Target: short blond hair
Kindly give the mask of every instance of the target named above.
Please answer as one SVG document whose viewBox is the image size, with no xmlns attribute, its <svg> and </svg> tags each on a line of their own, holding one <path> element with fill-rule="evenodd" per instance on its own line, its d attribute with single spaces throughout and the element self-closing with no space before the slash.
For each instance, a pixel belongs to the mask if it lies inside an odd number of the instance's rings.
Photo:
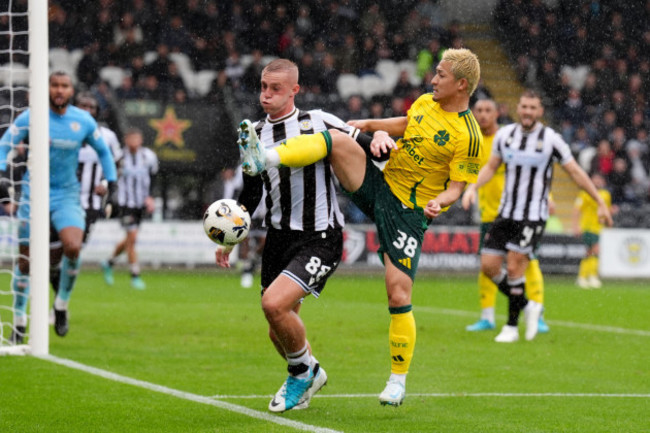
<svg viewBox="0 0 650 433">
<path fill-rule="evenodd" d="M 451 64 L 451 71 L 456 79 L 457 80 L 464 78 L 467 80 L 468 84 L 467 92 L 471 96 L 476 89 L 478 85 L 480 77 L 480 66 L 478 58 L 471 50 L 462 48 L 464 49 L 447 49 L 443 54 L 441 61 L 449 61 Z"/>
<path fill-rule="evenodd" d="M 290 60 L 286 59 L 274 59 L 265 66 L 262 72 L 262 75 L 266 73 L 280 72 L 284 72 L 295 78 L 295 83 L 297 83 L 299 79 L 299 71 L 298 67 L 295 63 Z"/>
</svg>

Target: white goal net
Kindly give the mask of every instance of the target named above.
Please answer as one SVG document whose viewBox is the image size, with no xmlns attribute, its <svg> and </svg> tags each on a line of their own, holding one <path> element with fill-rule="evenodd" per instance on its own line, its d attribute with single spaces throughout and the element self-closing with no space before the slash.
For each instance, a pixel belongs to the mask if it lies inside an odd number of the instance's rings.
<svg viewBox="0 0 650 433">
<path fill-rule="evenodd" d="M 48 42 L 47 1 L 38 0 L 22 1 L 0 1 L 0 135 L 5 132 L 20 113 L 29 108 L 30 112 L 29 141 L 11 149 L 5 162 L 6 168 L 2 175 L 3 183 L 0 187 L 0 354 L 22 354 L 47 355 L 49 346 L 48 325 L 49 219 L 49 147 Z M 28 168 L 30 172 L 30 186 L 32 201 L 30 205 L 30 270 L 29 281 L 31 288 L 28 296 L 13 289 L 18 285 L 14 270 L 18 261 L 18 227 L 21 222 L 15 216 L 15 211 L 20 204 L 20 192 L 23 185 L 22 176 Z M 27 315 L 21 314 L 20 304 L 28 304 Z"/>
</svg>

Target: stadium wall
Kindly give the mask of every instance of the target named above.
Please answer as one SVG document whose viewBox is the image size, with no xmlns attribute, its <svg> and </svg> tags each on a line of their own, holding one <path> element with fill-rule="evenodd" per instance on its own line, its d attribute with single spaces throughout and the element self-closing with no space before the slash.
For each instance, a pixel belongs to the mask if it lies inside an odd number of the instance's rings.
<svg viewBox="0 0 650 433">
<path fill-rule="evenodd" d="M 137 247 L 140 264 L 154 268 L 167 267 L 178 267 L 193 268 L 199 266 L 214 266 L 214 256 L 215 246 L 206 236 L 200 221 L 167 221 L 161 222 L 145 221 L 141 226 Z M 425 235 L 419 267 L 420 270 L 463 272 L 476 272 L 479 267 L 478 249 L 479 245 L 479 233 L 477 227 L 439 225 L 430 227 Z M 353 270 L 382 270 L 382 265 L 376 252 L 379 247 L 375 227 L 371 225 L 347 225 L 344 232 L 345 246 L 341 267 Z M 550 273 L 577 273 L 579 263 L 585 252 L 585 247 L 578 238 L 572 236 L 549 234 L 544 237 L 539 250 L 540 263 L 544 271 Z M 117 220 L 99 221 L 95 226 L 89 241 L 82 254 L 84 264 L 97 264 L 110 256 L 116 244 L 124 233 Z M 630 251 L 640 251 L 633 268 L 646 270 L 646 276 L 650 276 L 650 264 L 647 252 L 650 245 L 650 230 L 610 230 L 606 234 L 624 232 L 626 236 L 610 240 L 610 236 L 604 236 L 603 250 L 607 253 L 620 252 L 624 246 Z M 17 230 L 17 225 L 8 221 L 0 221 L 0 257 L 5 261 L 17 247 L 13 233 Z M 620 257 L 601 260 L 605 265 L 618 267 L 631 253 Z M 629 239 L 640 239 L 644 241 L 635 243 Z M 126 259 L 122 256 L 119 263 L 126 263 Z M 230 256 L 236 260 L 237 250 Z M 628 276 L 625 271 L 619 276 Z M 620 268 L 616 276 L 621 274 Z"/>
</svg>

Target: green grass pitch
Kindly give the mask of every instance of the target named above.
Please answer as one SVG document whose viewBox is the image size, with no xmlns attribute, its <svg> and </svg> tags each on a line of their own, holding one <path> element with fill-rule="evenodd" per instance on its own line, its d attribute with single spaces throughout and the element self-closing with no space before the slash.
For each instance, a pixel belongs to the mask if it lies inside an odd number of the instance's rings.
<svg viewBox="0 0 650 433">
<path fill-rule="evenodd" d="M 415 355 L 407 382 L 407 397 L 402 407 L 381 407 L 377 398 L 390 372 L 387 337 L 389 318 L 381 275 L 350 276 L 340 272 L 331 278 L 320 299 L 307 298 L 301 312 L 311 345 L 329 377 L 329 383 L 312 401 L 310 409 L 277 415 L 267 412 L 268 401 L 286 377 L 285 365 L 267 338 L 267 327 L 259 305 L 259 290 L 240 288 L 238 274 L 204 269 L 145 273 L 147 291 L 131 290 L 126 273 L 117 273 L 115 287 L 106 287 L 98 271 L 84 268 L 71 301 L 70 333 L 63 339 L 51 332 L 50 352 L 54 359 L 13 356 L 0 357 L 0 432 L 480 432 L 649 432 L 650 426 L 650 296 L 647 281 L 606 281 L 603 289 L 586 291 L 574 287 L 572 278 L 552 276 L 546 278 L 546 318 L 552 331 L 529 342 L 523 340 L 515 344 L 499 344 L 492 341 L 498 330 L 472 334 L 463 329 L 479 317 L 474 275 L 420 275 L 415 283 L 413 300 L 418 332 Z M 504 323 L 505 297 L 498 296 L 498 329 Z M 69 360 L 100 375 L 59 364 Z"/>
</svg>

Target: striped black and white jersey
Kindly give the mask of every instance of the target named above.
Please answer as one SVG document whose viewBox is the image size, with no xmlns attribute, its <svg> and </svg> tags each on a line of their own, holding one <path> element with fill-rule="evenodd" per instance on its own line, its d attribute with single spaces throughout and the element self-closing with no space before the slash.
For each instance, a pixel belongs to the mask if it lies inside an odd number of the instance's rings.
<svg viewBox="0 0 650 433">
<path fill-rule="evenodd" d="M 548 217 L 548 198 L 551 185 L 554 163 L 558 162 L 563 165 L 573 160 L 570 148 L 560 135 L 550 128 L 538 122 L 532 130 L 527 133 L 523 131 L 522 126 L 518 123 L 511 124 L 501 128 L 496 135 L 493 143 L 492 154 L 500 157 L 505 165 L 505 185 L 501 198 L 499 213 L 499 217 L 520 221 L 545 221 Z"/>
<path fill-rule="evenodd" d="M 77 172 L 80 183 L 80 193 L 81 205 L 85 209 L 101 210 L 102 197 L 94 193 L 95 187 L 98 186 L 103 178 L 103 171 L 96 152 L 92 147 L 85 143 L 80 147 L 79 158 L 79 164 Z M 100 126 L 100 131 L 105 142 L 109 148 L 117 165 L 122 157 L 122 150 L 118 139 L 115 133 L 105 126 Z"/>
<path fill-rule="evenodd" d="M 261 176 L 266 194 L 265 203 L 267 211 L 265 219 L 265 226 L 283 230 L 322 231 L 330 228 L 341 228 L 344 224 L 344 218 L 337 202 L 335 180 L 327 157 L 309 166 L 296 168 L 285 167 L 271 168 L 263 172 Z M 279 119 L 271 120 L 268 116 L 255 124 L 256 131 L 263 145 L 267 148 L 273 148 L 280 145 L 286 139 L 303 134 L 312 134 L 331 129 L 338 129 L 347 133 L 356 138 L 360 130 L 350 126 L 334 115 L 318 110 L 302 111 L 295 108 L 292 113 Z"/>
<path fill-rule="evenodd" d="M 156 154 L 149 148 L 141 147 L 133 154 L 126 148 L 122 160 L 121 171 L 118 181 L 118 202 L 120 206 L 131 208 L 143 208 L 145 205 L 145 200 L 151 193 L 150 191 L 152 178 L 158 171 L 159 163 Z"/>
</svg>

